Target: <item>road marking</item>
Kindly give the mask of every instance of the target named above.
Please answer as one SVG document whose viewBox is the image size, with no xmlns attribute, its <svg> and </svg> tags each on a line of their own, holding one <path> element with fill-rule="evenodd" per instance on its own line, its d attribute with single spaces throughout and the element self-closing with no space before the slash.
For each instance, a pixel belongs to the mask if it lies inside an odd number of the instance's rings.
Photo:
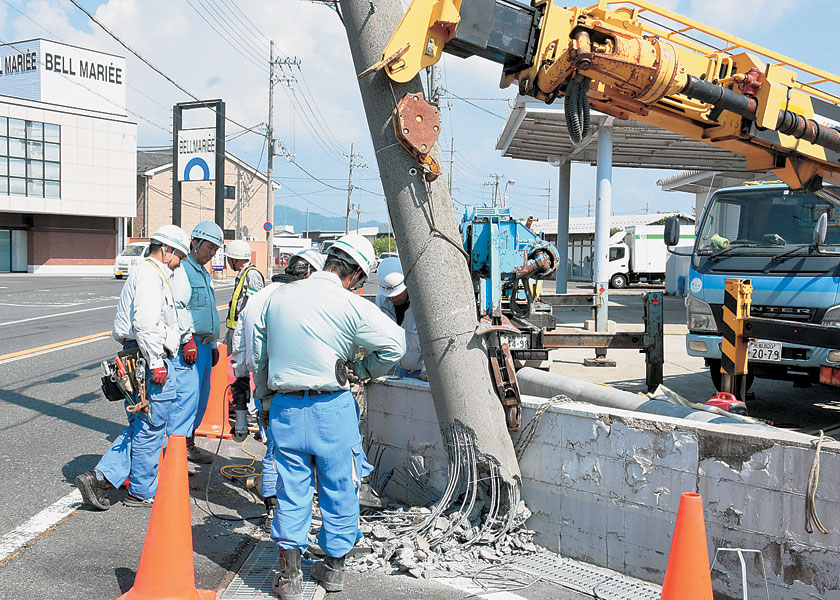
<svg viewBox="0 0 840 600">
<path fill-rule="evenodd" d="M 111 335 L 111 330 L 97 333 L 72 339 L 14 352 L 2 355 L 0 355 L 0 364 L 47 353 L 72 346 L 76 346 L 95 341 L 105 338 Z"/>
<path fill-rule="evenodd" d="M 115 305 L 110 305 L 106 306 L 64 312 L 62 313 L 57 313 L 13 321 L 5 322 L 0 322 L 0 327 L 34 321 L 44 319 L 76 314 L 93 311 L 107 309 L 113 309 Z"/>
<path fill-rule="evenodd" d="M 79 508 L 82 502 L 81 492 L 75 488 L 72 492 L 60 499 L 25 522 L 0 538 L 0 564 L 4 563 L 21 549 L 25 545 L 50 529 Z"/>
</svg>

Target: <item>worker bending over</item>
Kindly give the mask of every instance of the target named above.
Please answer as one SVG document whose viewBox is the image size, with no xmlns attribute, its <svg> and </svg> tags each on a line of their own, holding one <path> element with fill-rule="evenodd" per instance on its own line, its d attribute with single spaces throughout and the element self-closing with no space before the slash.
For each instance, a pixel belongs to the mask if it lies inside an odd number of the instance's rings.
<svg viewBox="0 0 840 600">
<path fill-rule="evenodd" d="M 234 440 L 243 441 L 248 434 L 247 417 L 247 408 L 251 395 L 250 373 L 254 371 L 253 353 L 252 351 L 254 326 L 266 302 L 273 292 L 282 286 L 285 282 L 272 282 L 254 295 L 240 314 L 232 338 L 232 343 L 230 347 L 236 381 L 231 387 L 235 408 Z M 274 446 L 270 436 L 261 428 L 261 435 L 266 444 L 266 452 L 262 461 L 262 495 L 266 510 L 266 529 L 270 529 L 277 505 L 277 472 L 274 466 Z M 310 274 L 323 269 L 325 257 L 315 249 L 311 248 L 300 251 L 292 257 L 286 269 L 289 278 L 286 282 L 295 281 L 308 278 Z"/>
<path fill-rule="evenodd" d="M 242 240 L 235 240 L 226 244 L 224 251 L 228 266 L 237 273 L 234 284 L 234 290 L 229 306 L 226 321 L 227 330 L 225 339 L 225 343 L 230 351 L 235 328 L 240 315 L 250 298 L 265 286 L 265 280 L 262 274 L 251 261 L 251 249 L 248 243 Z"/>
<path fill-rule="evenodd" d="M 405 330 L 407 350 L 396 369 L 396 374 L 402 377 L 419 378 L 425 371 L 416 325 L 411 306 L 400 259 L 395 256 L 384 260 L 380 263 L 377 274 L 379 285 L 379 291 L 375 299 L 376 305 L 394 322 Z"/>
<path fill-rule="evenodd" d="M 347 381 L 348 367 L 361 381 L 384 375 L 405 353 L 405 333 L 377 309 L 375 305 L 348 291 L 363 284 L 375 262 L 373 247 L 362 235 L 346 234 L 328 249 L 324 270 L 272 292 L 255 326 L 253 342 L 255 394 L 261 405 L 261 420 L 269 422 L 270 436 L 275 444 L 274 461 L 279 477 L 277 492 L 278 505 L 270 535 L 279 547 L 283 571 L 274 579 L 274 592 L 285 600 L 302 600 L 301 552 L 307 548 L 316 472 L 322 524 L 317 540 L 327 557 L 313 565 L 311 572 L 327 591 L 343 590 L 344 558 L 360 537 L 358 490 L 362 478 L 370 469 L 365 460 L 358 425 L 358 410 Z M 367 355 L 357 360 L 359 347 Z"/>
<path fill-rule="evenodd" d="M 158 462 L 172 406 L 176 396 L 176 375 L 169 360 L 177 354 L 179 346 L 179 330 L 172 288 L 173 274 L 189 251 L 189 240 L 185 232 L 175 225 L 165 225 L 150 236 L 149 256 L 132 270 L 121 292 L 113 327 L 113 337 L 123 345 L 123 349 L 139 348 L 146 365 L 146 397 L 149 402 L 149 412 L 129 413 L 129 424 L 112 444 L 93 470 L 76 477 L 75 484 L 81 493 L 84 504 L 100 510 L 106 510 L 111 506 L 106 491 L 108 484 L 118 489 L 128 477 L 128 494 L 124 501 L 126 506 L 151 506 L 157 488 Z"/>
<path fill-rule="evenodd" d="M 212 462 L 211 456 L 197 448 L 194 443 L 194 429 L 201 423 L 209 398 L 212 367 L 220 360 L 217 346 L 220 324 L 211 276 L 205 267 L 223 244 L 223 233 L 220 227 L 212 221 L 204 221 L 196 225 L 191 234 L 190 254 L 175 277 L 173 287 L 181 335 L 181 350 L 174 359 L 175 367 L 178 374 L 177 396 L 170 420 L 168 435 L 183 435 L 187 437 L 187 458 L 193 462 L 207 464 Z"/>
</svg>

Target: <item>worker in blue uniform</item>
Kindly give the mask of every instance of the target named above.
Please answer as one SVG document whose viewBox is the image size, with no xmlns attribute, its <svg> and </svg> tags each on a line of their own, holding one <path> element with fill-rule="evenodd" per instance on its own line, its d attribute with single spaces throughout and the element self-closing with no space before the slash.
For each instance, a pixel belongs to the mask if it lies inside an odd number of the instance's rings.
<svg viewBox="0 0 840 600">
<path fill-rule="evenodd" d="M 157 488 L 158 462 L 175 394 L 176 380 L 170 360 L 179 350 L 179 331 L 172 288 L 173 274 L 189 251 L 189 237 L 176 225 L 165 225 L 151 235 L 148 257 L 133 269 L 121 292 L 113 327 L 113 336 L 125 349 L 138 348 L 147 365 L 145 377 L 149 412 L 130 413 L 128 426 L 111 445 L 94 469 L 75 477 L 75 484 L 81 493 L 84 504 L 100 510 L 107 510 L 111 505 L 106 491 L 108 487 L 119 488 L 128 477 L 128 493 L 123 504 L 132 507 L 151 506 Z"/>
<path fill-rule="evenodd" d="M 343 590 L 344 557 L 358 540 L 359 503 L 358 492 L 362 478 L 370 468 L 365 461 L 358 426 L 358 408 L 347 384 L 348 369 L 362 381 L 381 376 L 400 360 L 405 351 L 405 332 L 370 302 L 347 290 L 362 286 L 376 261 L 371 243 L 359 234 L 346 234 L 329 248 L 323 271 L 312 274 L 309 278 L 282 286 L 270 295 L 255 325 L 253 346 L 255 395 L 261 405 L 261 420 L 269 425 L 279 483 L 277 489 L 278 505 L 270 535 L 279 547 L 283 571 L 275 577 L 274 592 L 285 600 L 303 600 L 301 553 L 306 547 L 311 518 L 313 493 L 317 485 L 322 524 L 317 540 L 327 556 L 313 565 L 311 573 L 327 591 Z"/>
<path fill-rule="evenodd" d="M 194 445 L 194 429 L 200 424 L 207 406 L 210 391 L 211 369 L 220 360 L 217 345 L 220 327 L 220 321 L 211 276 L 205 266 L 223 245 L 223 231 L 217 224 L 211 221 L 197 223 L 191 234 L 190 253 L 174 279 L 173 287 L 181 338 L 181 348 L 173 361 L 177 374 L 177 396 L 170 418 L 168 433 L 172 435 L 183 435 L 187 437 L 187 458 L 192 462 L 206 464 L 212 463 L 212 457 Z"/>
<path fill-rule="evenodd" d="M 282 281 L 273 281 L 251 297 L 237 320 L 230 348 L 234 373 L 237 378 L 231 389 L 236 407 L 236 422 L 233 434 L 234 440 L 243 441 L 248 433 L 246 417 L 242 408 L 251 398 L 251 380 L 250 373 L 254 371 L 253 354 L 253 335 L 255 324 L 271 294 L 282 285 L 307 278 L 313 273 L 323 270 L 325 257 L 316 248 L 307 248 L 294 255 L 290 260 L 284 275 L 289 276 Z M 268 431 L 260 428 L 260 433 L 266 444 L 266 451 L 262 461 L 262 495 L 266 511 L 265 530 L 270 531 L 277 506 L 277 497 L 278 478 L 274 463 L 274 446 Z"/>
</svg>

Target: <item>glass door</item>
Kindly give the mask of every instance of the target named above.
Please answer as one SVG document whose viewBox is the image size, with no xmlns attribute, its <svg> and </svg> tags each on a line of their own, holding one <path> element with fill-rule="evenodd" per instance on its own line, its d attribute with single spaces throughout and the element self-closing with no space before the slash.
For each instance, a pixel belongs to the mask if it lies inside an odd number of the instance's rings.
<svg viewBox="0 0 840 600">
<path fill-rule="evenodd" d="M 28 232 L 25 230 L 20 230 L 16 229 L 11 231 L 11 257 L 12 261 L 11 268 L 13 272 L 28 272 Z"/>
<path fill-rule="evenodd" d="M 8 230 L 0 230 L 0 272 L 11 272 L 11 231 L 7 229 Z"/>
</svg>

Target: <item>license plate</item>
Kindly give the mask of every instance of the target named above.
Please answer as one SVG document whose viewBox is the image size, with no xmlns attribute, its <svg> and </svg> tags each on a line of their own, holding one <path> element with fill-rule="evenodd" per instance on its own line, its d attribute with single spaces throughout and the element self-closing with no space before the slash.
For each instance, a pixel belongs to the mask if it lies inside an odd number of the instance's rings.
<svg viewBox="0 0 840 600">
<path fill-rule="evenodd" d="M 501 344 L 508 344 L 511 350 L 524 350 L 530 348 L 530 336 L 526 335 L 504 334 L 500 334 L 500 340 Z"/>
<path fill-rule="evenodd" d="M 755 360 L 773 362 L 781 362 L 782 344 L 781 342 L 755 340 L 748 343 L 748 356 L 749 360 Z"/>
</svg>

